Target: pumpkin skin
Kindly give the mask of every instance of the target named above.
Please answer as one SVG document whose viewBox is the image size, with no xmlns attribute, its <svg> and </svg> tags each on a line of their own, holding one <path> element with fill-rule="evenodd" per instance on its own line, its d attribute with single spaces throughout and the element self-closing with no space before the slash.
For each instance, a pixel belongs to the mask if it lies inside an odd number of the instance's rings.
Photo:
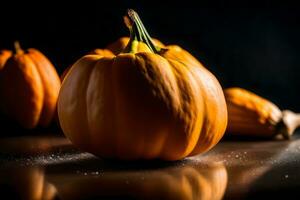
<svg viewBox="0 0 300 200">
<path fill-rule="evenodd" d="M 270 137 L 276 135 L 276 126 L 280 121 L 282 117 L 282 112 L 276 105 L 269 101 L 251 92 L 241 88 L 236 87 L 224 89 L 224 92 L 227 104 L 228 114 L 228 123 L 227 130 L 228 134 L 237 135 L 255 136 L 264 137 Z"/>
<path fill-rule="evenodd" d="M 19 123 L 22 127 L 30 129 L 34 128 L 39 125 L 47 127 L 51 122 L 55 113 L 58 95 L 61 83 L 58 75 L 54 67 L 48 59 L 39 51 L 33 48 L 24 51 L 17 47 L 16 53 L 7 59 L 0 74 L 0 108 L 2 112 Z"/>
<path fill-rule="evenodd" d="M 12 52 L 8 50 L 1 50 L 0 53 L 0 70 L 2 70 L 5 64 L 8 59 L 8 58 L 12 56 Z"/>
<path fill-rule="evenodd" d="M 114 56 L 114 55 L 110 50 L 106 49 L 95 49 L 91 51 L 87 54 L 95 55 L 110 56 Z M 72 66 L 73 65 L 71 65 L 67 67 L 63 72 L 60 77 L 60 80 L 63 81 L 65 77 L 68 73 Z"/>
<path fill-rule="evenodd" d="M 129 50 L 129 53 L 122 53 L 115 56 L 86 55 L 74 64 L 63 82 L 58 99 L 58 113 L 61 126 L 64 133 L 77 147 L 101 157 L 123 159 L 127 160 L 148 159 L 177 160 L 204 152 L 213 147 L 223 136 L 227 123 L 227 110 L 223 91 L 215 77 L 203 67 L 196 65 L 190 65 L 185 60 L 167 58 L 172 55 L 172 48 L 169 53 L 157 54 L 152 52 L 147 44 L 141 41 L 134 40 L 128 43 L 135 48 Z"/>
<path fill-rule="evenodd" d="M 122 52 L 128 43 L 130 39 L 129 37 L 122 37 L 110 44 L 105 48 L 107 49 L 102 49 L 98 48 L 91 51 L 87 54 L 95 55 L 110 56 L 112 56 L 117 55 Z M 71 66 L 69 67 L 67 67 L 63 72 L 60 77 L 61 81 L 63 81 L 65 77 L 69 70 L 70 70 Z M 164 44 L 159 41 L 160 40 L 154 39 L 153 38 L 153 42 L 156 46 L 163 47 L 164 47 Z M 143 51 L 143 47 L 140 48 L 142 49 L 137 49 L 138 52 Z"/>
</svg>

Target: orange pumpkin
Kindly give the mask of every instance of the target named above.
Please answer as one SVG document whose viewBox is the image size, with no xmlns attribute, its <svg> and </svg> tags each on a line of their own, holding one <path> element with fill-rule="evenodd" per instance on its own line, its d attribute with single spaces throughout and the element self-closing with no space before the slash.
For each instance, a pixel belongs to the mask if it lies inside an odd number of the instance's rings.
<svg viewBox="0 0 300 200">
<path fill-rule="evenodd" d="M 0 109 L 8 116 L 16 121 L 22 126 L 30 129 L 36 127 L 37 125 L 48 126 L 52 120 L 55 113 L 56 106 L 60 85 L 60 79 L 54 67 L 48 59 L 39 51 L 33 48 L 24 51 L 20 48 L 19 43 L 15 43 L 16 50 L 16 54 L 6 53 L 6 59 L 3 59 L 4 55 L 0 56 L 0 62 L 4 63 L 0 75 Z"/>
<path fill-rule="evenodd" d="M 131 39 L 123 52 L 115 56 L 87 55 L 77 61 L 72 67 L 62 85 L 58 101 L 58 108 L 59 120 L 64 133 L 74 144 L 83 150 L 90 152 L 101 157 L 124 159 L 152 159 L 157 158 L 167 160 L 177 160 L 204 152 L 213 147 L 222 137 L 226 128 L 227 120 L 227 110 L 223 92 L 216 78 L 198 62 L 194 66 L 184 59 L 171 57 L 175 49 L 164 50 L 161 54 L 151 41 L 138 16 L 133 10 L 129 10 L 130 22 L 129 26 L 131 34 Z"/>
<path fill-rule="evenodd" d="M 12 52 L 8 50 L 1 50 L 0 53 L 0 70 L 2 70 L 8 58 L 12 56 Z"/>
</svg>

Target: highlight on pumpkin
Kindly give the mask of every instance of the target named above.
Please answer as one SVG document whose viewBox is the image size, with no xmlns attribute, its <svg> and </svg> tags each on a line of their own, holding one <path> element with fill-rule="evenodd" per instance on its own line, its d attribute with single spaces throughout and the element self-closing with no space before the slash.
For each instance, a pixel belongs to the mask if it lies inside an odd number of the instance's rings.
<svg viewBox="0 0 300 200">
<path fill-rule="evenodd" d="M 251 92 L 241 88 L 229 88 L 224 91 L 227 104 L 228 114 L 228 123 L 227 130 L 228 134 L 244 136 L 252 136 L 268 138 L 275 137 L 281 137 L 285 139 L 290 139 L 296 128 L 300 126 L 300 115 L 288 110 L 281 111 L 275 104 L 270 101 Z"/>
<path fill-rule="evenodd" d="M 14 51 L 6 50 L 2 50 L 0 54 L 0 111 L 5 114 L 6 117 L 16 122 L 25 128 L 31 129 L 40 125 L 45 127 L 49 126 L 55 114 L 57 100 L 60 87 L 60 80 L 55 68 L 46 56 L 42 54 L 39 50 L 31 48 L 24 51 L 21 47 L 19 42 L 14 42 L 15 49 Z"/>
<path fill-rule="evenodd" d="M 185 157 L 199 154 L 207 151 L 216 145 L 222 137 L 225 131 L 227 122 L 227 112 L 225 99 L 221 86 L 217 80 L 198 60 L 185 50 L 176 45 L 165 46 L 161 49 L 162 44 L 151 39 L 137 13 L 129 9 L 127 18 L 130 31 L 130 39 L 122 38 L 117 44 L 111 45 L 107 48 L 114 54 L 103 55 L 109 51 L 102 50 L 99 54 L 87 55 L 79 59 L 70 69 L 63 81 L 58 100 L 58 114 L 61 127 L 64 133 L 77 147 L 100 157 L 127 160 L 148 159 L 178 160 Z"/>
</svg>

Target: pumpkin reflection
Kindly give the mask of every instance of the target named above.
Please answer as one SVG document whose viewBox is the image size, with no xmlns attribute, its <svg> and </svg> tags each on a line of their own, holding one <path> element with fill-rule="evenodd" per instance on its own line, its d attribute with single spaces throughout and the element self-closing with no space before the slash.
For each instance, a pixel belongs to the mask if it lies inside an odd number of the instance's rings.
<svg viewBox="0 0 300 200">
<path fill-rule="evenodd" d="M 52 183 L 57 187 L 58 195 L 61 199 L 86 199 L 101 198 L 109 199 L 113 198 L 140 199 L 173 199 L 194 200 L 198 199 L 209 200 L 215 200 L 222 199 L 227 185 L 227 172 L 224 166 L 218 163 L 219 164 L 212 164 L 207 166 L 195 165 L 178 166 L 157 170 L 119 171 L 107 172 L 103 173 L 97 172 L 73 174 L 57 176 L 58 175 L 50 177 L 53 181 Z"/>
<path fill-rule="evenodd" d="M 38 167 L 28 167 L 24 168 L 16 168 L 8 170 L 2 171 L 1 172 L 0 186 L 1 190 L 1 196 L 5 196 L 9 199 L 35 200 L 50 200 L 54 199 L 56 194 L 56 190 L 53 185 L 45 181 L 45 177 L 44 170 Z"/>
</svg>

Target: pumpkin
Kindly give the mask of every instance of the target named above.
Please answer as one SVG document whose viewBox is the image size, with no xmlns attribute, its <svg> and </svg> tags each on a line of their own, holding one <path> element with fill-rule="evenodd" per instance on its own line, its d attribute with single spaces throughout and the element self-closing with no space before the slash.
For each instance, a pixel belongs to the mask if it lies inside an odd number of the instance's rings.
<svg viewBox="0 0 300 200">
<path fill-rule="evenodd" d="M 228 123 L 227 130 L 228 134 L 235 135 L 265 137 L 265 138 L 272 137 L 280 135 L 288 140 L 294 132 L 296 128 L 300 125 L 300 115 L 288 110 L 282 111 L 273 103 L 268 100 L 242 88 L 234 87 L 236 88 L 229 88 L 224 91 L 227 104 L 228 114 Z"/>
<path fill-rule="evenodd" d="M 0 57 L 1 62 L 5 63 L 0 73 L 0 107 L 1 111 L 11 118 L 19 123 L 22 127 L 30 129 L 36 127 L 37 125 L 46 126 L 50 124 L 55 113 L 56 106 L 60 85 L 60 79 L 54 67 L 48 59 L 39 51 L 32 48 L 25 51 L 22 50 L 18 42 L 15 43 L 16 52 L 13 54 L 6 53 L 6 59 L 4 62 L 3 53 Z"/>
<path fill-rule="evenodd" d="M 9 57 L 13 56 L 12 55 L 12 52 L 8 50 L 1 50 L 0 53 L 0 70 L 3 69 L 4 66 Z"/>
<path fill-rule="evenodd" d="M 73 66 L 63 82 L 58 101 L 58 112 L 60 124 L 65 135 L 79 148 L 101 157 L 130 160 L 141 159 L 152 159 L 177 160 L 207 151 L 217 144 L 223 135 L 227 125 L 227 112 L 225 99 L 221 86 L 214 76 L 198 62 L 194 65 L 180 57 L 173 57 L 175 49 L 165 49 L 161 52 L 151 41 L 150 37 L 143 26 L 136 12 L 129 10 L 128 26 L 131 33 L 130 41 L 122 53 L 115 56 L 87 55 L 77 61 Z"/>
</svg>

